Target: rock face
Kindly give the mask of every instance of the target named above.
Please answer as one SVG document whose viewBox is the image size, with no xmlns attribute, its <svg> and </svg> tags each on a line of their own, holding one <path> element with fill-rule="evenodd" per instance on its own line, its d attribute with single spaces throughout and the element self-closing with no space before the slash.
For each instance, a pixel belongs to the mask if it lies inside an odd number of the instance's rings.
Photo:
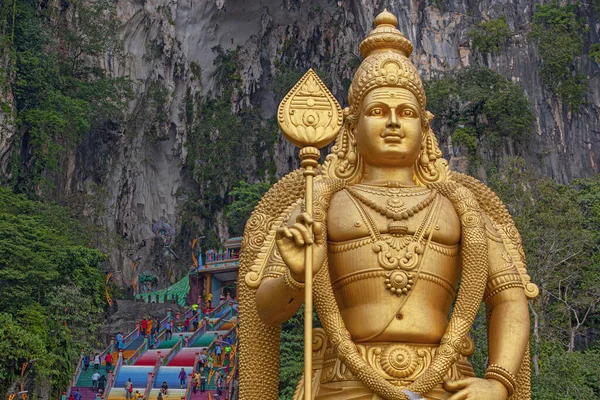
<svg viewBox="0 0 600 400">
<path fill-rule="evenodd" d="M 400 29 L 416 46 L 412 58 L 426 80 L 477 64 L 486 66 L 523 86 L 537 119 L 531 141 L 522 149 L 506 143 L 504 156 L 519 155 L 525 157 L 530 167 L 561 182 L 598 173 L 600 166 L 600 65 L 584 56 L 580 61 L 582 71 L 589 79 L 588 104 L 577 114 L 570 113 L 560 100 L 544 89 L 540 81 L 537 48 L 527 40 L 535 2 L 531 0 L 442 1 L 318 0 L 251 1 L 235 0 L 117 0 L 125 56 L 123 60 L 105 59 L 102 66 L 114 76 L 129 76 L 136 85 L 137 98 L 131 103 L 126 122 L 109 124 L 87 135 L 70 162 L 63 187 L 65 191 L 94 197 L 96 206 L 88 205 L 84 211 L 105 232 L 116 233 L 116 237 L 107 234 L 104 243 L 116 279 L 127 286 L 142 269 L 153 269 L 165 280 L 168 261 L 160 255 L 161 243 L 155 243 L 151 221 L 161 219 L 173 225 L 179 235 L 184 222 L 180 209 L 187 197 L 180 193 L 202 193 L 207 183 L 193 177 L 188 147 L 190 126 L 186 111 L 219 94 L 218 76 L 224 66 L 214 64 L 219 52 L 235 51 L 238 71 L 231 102 L 232 113 L 248 108 L 266 121 L 274 115 L 279 99 L 274 89 L 290 71 L 302 72 L 311 67 L 315 68 L 344 106 L 347 102 L 346 89 L 359 60 L 358 45 L 371 28 L 375 16 L 389 3 L 389 10 L 398 16 Z M 508 44 L 499 54 L 483 57 L 472 52 L 467 32 L 481 21 L 505 15 L 512 34 Z M 278 138 L 270 152 L 251 153 L 246 168 L 236 173 L 251 182 L 266 178 L 254 169 L 258 159 L 272 157 L 278 178 L 297 166 L 294 147 Z M 194 231 L 186 233 L 188 239 L 211 228 L 223 239 L 228 236 L 221 208 L 215 211 L 217 222 L 208 227 L 201 217 Z M 597 42 L 600 22 L 591 5 L 582 5 L 583 17 L 590 26 L 585 43 Z M 456 165 L 460 165 L 461 155 L 448 151 L 448 143 L 442 143 L 448 158 Z M 226 202 L 226 193 L 235 182 L 228 181 L 220 189 L 218 195 Z M 184 240 L 177 251 L 189 254 L 189 247 Z M 189 265 L 187 256 L 182 256 L 182 267 Z M 251 138 L 256 133 L 249 130 L 243 133 Z M 0 159 L 2 163 L 3 145 L 0 139 Z"/>
</svg>

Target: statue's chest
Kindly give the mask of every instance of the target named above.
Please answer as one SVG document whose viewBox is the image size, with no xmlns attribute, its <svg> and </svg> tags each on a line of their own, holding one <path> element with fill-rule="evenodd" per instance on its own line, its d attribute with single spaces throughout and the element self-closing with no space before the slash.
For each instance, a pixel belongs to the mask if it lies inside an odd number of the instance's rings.
<svg viewBox="0 0 600 400">
<path fill-rule="evenodd" d="M 353 197 L 348 191 L 340 191 L 332 198 L 327 217 L 328 241 L 335 243 L 352 241 L 363 238 L 373 238 L 378 235 L 389 235 L 393 234 L 404 237 L 408 240 L 416 234 L 428 239 L 430 235 L 432 241 L 446 245 L 456 245 L 460 240 L 460 221 L 450 201 L 440 196 L 432 199 L 428 193 L 417 196 L 391 196 L 371 195 L 355 192 L 359 194 L 359 198 Z M 403 212 L 408 212 L 404 219 Z"/>
</svg>

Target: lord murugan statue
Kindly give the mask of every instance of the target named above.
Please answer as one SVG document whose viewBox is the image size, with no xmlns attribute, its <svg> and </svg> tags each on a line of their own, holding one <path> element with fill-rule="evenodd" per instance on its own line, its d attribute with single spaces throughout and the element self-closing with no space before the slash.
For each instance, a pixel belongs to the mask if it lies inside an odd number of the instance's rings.
<svg viewBox="0 0 600 400">
<path fill-rule="evenodd" d="M 312 216 L 305 212 L 305 167 L 286 175 L 266 193 L 247 223 L 242 244 L 240 275 L 240 398 L 244 400 L 277 399 L 280 325 L 296 313 L 304 301 L 306 246 L 312 248 L 313 299 L 322 328 L 312 330 L 312 373 L 301 380 L 311 379 L 311 399 L 530 399 L 529 317 L 527 300 L 537 296 L 538 290 L 527 274 L 521 239 L 513 221 L 500 199 L 485 185 L 472 177 L 450 171 L 431 128 L 432 115 L 426 108 L 426 97 L 419 73 L 409 58 L 414 46 L 397 30 L 397 18 L 386 10 L 375 18 L 375 28 L 359 46 L 364 59 L 356 72 L 349 91 L 347 108 L 340 113 L 340 128 L 335 143 L 322 165 L 314 155 L 314 190 L 311 199 Z M 283 101 L 298 109 L 288 112 L 295 119 L 302 107 L 318 110 L 302 114 L 303 132 L 326 132 L 328 128 L 318 127 L 319 109 L 326 110 L 331 95 L 321 82 L 313 78 L 301 82 Z M 477 378 L 468 359 L 475 347 L 468 334 L 482 302 L 486 305 L 489 363 L 483 378 Z M 305 398 L 302 382 L 296 390 L 295 399 Z"/>
</svg>

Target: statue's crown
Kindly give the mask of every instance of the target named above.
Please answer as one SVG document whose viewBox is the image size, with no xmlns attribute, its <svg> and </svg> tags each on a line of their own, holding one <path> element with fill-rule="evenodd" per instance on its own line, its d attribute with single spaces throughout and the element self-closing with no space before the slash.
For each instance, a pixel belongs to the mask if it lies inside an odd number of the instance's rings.
<svg viewBox="0 0 600 400">
<path fill-rule="evenodd" d="M 360 45 L 360 49 L 361 55 L 365 58 L 376 51 L 387 50 L 397 51 L 406 57 L 409 57 L 413 50 L 413 45 L 396 27 L 398 23 L 396 16 L 384 9 L 385 10 L 375 17 L 375 29 L 370 32 L 368 36 L 364 39 Z"/>
<path fill-rule="evenodd" d="M 360 44 L 361 55 L 365 58 L 355 73 L 349 92 L 349 115 L 358 115 L 360 104 L 366 93 L 375 88 L 384 86 L 405 88 L 414 94 L 421 108 L 420 112 L 424 123 L 428 122 L 425 106 L 426 99 L 421 79 L 416 68 L 408 58 L 413 50 L 413 45 L 396 27 L 398 23 L 398 19 L 386 9 L 375 18 L 375 27 Z"/>
</svg>

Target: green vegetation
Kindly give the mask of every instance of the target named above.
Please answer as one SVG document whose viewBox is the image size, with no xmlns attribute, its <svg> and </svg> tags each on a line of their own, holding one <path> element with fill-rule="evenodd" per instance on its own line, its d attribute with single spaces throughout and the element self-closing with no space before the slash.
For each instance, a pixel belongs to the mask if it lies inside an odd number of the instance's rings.
<svg viewBox="0 0 600 400">
<path fill-rule="evenodd" d="M 226 207 L 226 218 L 231 235 L 236 236 L 242 236 L 246 222 L 249 218 L 251 213 L 262 197 L 269 189 L 271 185 L 267 183 L 259 182 L 254 184 L 250 184 L 244 181 L 240 181 L 229 193 L 233 198 L 232 203 Z"/>
<path fill-rule="evenodd" d="M 54 393 L 65 388 L 72 376 L 74 362 L 78 357 L 82 348 L 88 349 L 97 343 L 93 335 L 101 326 L 103 309 L 106 304 L 104 290 L 104 274 L 98 266 L 107 259 L 100 251 L 90 248 L 86 230 L 81 224 L 72 218 L 64 208 L 51 204 L 28 200 L 22 195 L 16 195 L 4 188 L 0 188 L 0 303 L 2 307 L 0 315 L 0 395 L 6 397 L 5 391 L 20 375 L 22 364 L 34 359 L 35 382 L 48 381 Z"/>
<path fill-rule="evenodd" d="M 590 47 L 589 56 L 591 59 L 598 63 L 600 63 L 600 43 L 593 43 Z"/>
<path fill-rule="evenodd" d="M 275 165 L 273 159 L 274 146 L 277 140 L 278 131 L 274 117 L 268 120 L 261 116 L 260 111 L 247 107 L 241 107 L 240 68 L 237 49 L 225 51 L 216 46 L 213 50 L 217 55 L 215 60 L 216 72 L 217 93 L 213 98 L 195 99 L 190 94 L 186 103 L 186 118 L 188 129 L 188 140 L 186 144 L 188 150 L 187 165 L 190 176 L 197 184 L 197 190 L 179 194 L 186 198 L 180 211 L 182 226 L 182 241 L 197 234 L 202 220 L 205 224 L 202 229 L 207 238 L 203 246 L 210 248 L 220 248 L 220 241 L 217 230 L 217 215 L 225 210 L 234 197 L 231 192 L 240 181 L 247 181 L 251 170 L 255 171 L 254 178 L 258 180 L 271 181 L 275 179 Z M 230 234 L 240 234 L 242 222 L 238 221 L 238 225 L 230 228 Z M 236 98 L 239 104 L 234 104 Z"/>
<path fill-rule="evenodd" d="M 527 170 L 523 159 L 512 159 L 497 173 L 492 173 L 491 186 L 505 202 L 514 219 L 523 239 L 529 272 L 533 281 L 540 286 L 540 296 L 531 303 L 532 327 L 532 379 L 534 399 L 570 399 L 597 398 L 600 394 L 600 384 L 598 342 L 598 322 L 600 315 L 600 191 L 600 174 L 592 179 L 577 180 L 567 185 L 561 185 L 552 180 L 540 178 Z"/>
<path fill-rule="evenodd" d="M 536 5 L 530 37 L 540 50 L 541 64 L 540 73 L 542 82 L 551 91 L 562 98 L 571 110 L 577 111 L 585 101 L 587 90 L 587 82 L 585 76 L 579 72 L 576 63 L 576 58 L 583 55 L 584 34 L 587 29 L 585 23 L 577 14 L 579 5 L 575 4 L 562 6 L 556 2 L 546 5 Z"/>
<path fill-rule="evenodd" d="M 114 2 L 110 0 L 102 0 L 90 3 L 79 0 L 66 3 L 40 3 L 34 0 L 17 0 L 3 3 L 0 7 L 0 43 L 8 49 L 10 54 L 8 71 L 3 71 L 3 77 L 14 76 L 10 83 L 16 111 L 15 120 L 18 134 L 12 166 L 13 185 L 21 192 L 43 194 L 46 173 L 62 169 L 61 161 L 66 150 L 74 148 L 86 132 L 107 120 L 119 118 L 131 94 L 130 85 L 126 79 L 108 77 L 103 69 L 94 66 L 88 61 L 105 55 L 119 57 L 118 27 Z"/>
<path fill-rule="evenodd" d="M 472 41 L 473 49 L 483 54 L 498 52 L 510 37 L 510 30 L 504 16 L 503 17 L 482 22 L 475 28 L 469 31 L 468 34 Z"/>
<path fill-rule="evenodd" d="M 303 352 L 304 346 L 304 306 L 302 305 L 295 315 L 283 324 L 280 339 L 280 359 L 279 400 L 291 400 L 299 380 L 303 373 L 304 361 L 304 356 Z M 318 319 L 317 315 L 313 310 L 313 327 L 322 327 Z"/>
<path fill-rule="evenodd" d="M 487 68 L 471 68 L 440 79 L 427 82 L 426 88 L 428 107 L 436 117 L 433 124 L 444 124 L 439 136 L 442 140 L 450 135 L 453 144 L 466 147 L 470 158 L 470 167 L 474 167 L 478 161 L 476 155 L 479 144 L 483 142 L 492 150 L 499 149 L 508 138 L 522 144 L 529 138 L 534 117 L 530 109 L 529 103 L 520 86 L 508 81 L 501 75 Z M 441 125 L 433 125 L 437 131 Z"/>
</svg>

